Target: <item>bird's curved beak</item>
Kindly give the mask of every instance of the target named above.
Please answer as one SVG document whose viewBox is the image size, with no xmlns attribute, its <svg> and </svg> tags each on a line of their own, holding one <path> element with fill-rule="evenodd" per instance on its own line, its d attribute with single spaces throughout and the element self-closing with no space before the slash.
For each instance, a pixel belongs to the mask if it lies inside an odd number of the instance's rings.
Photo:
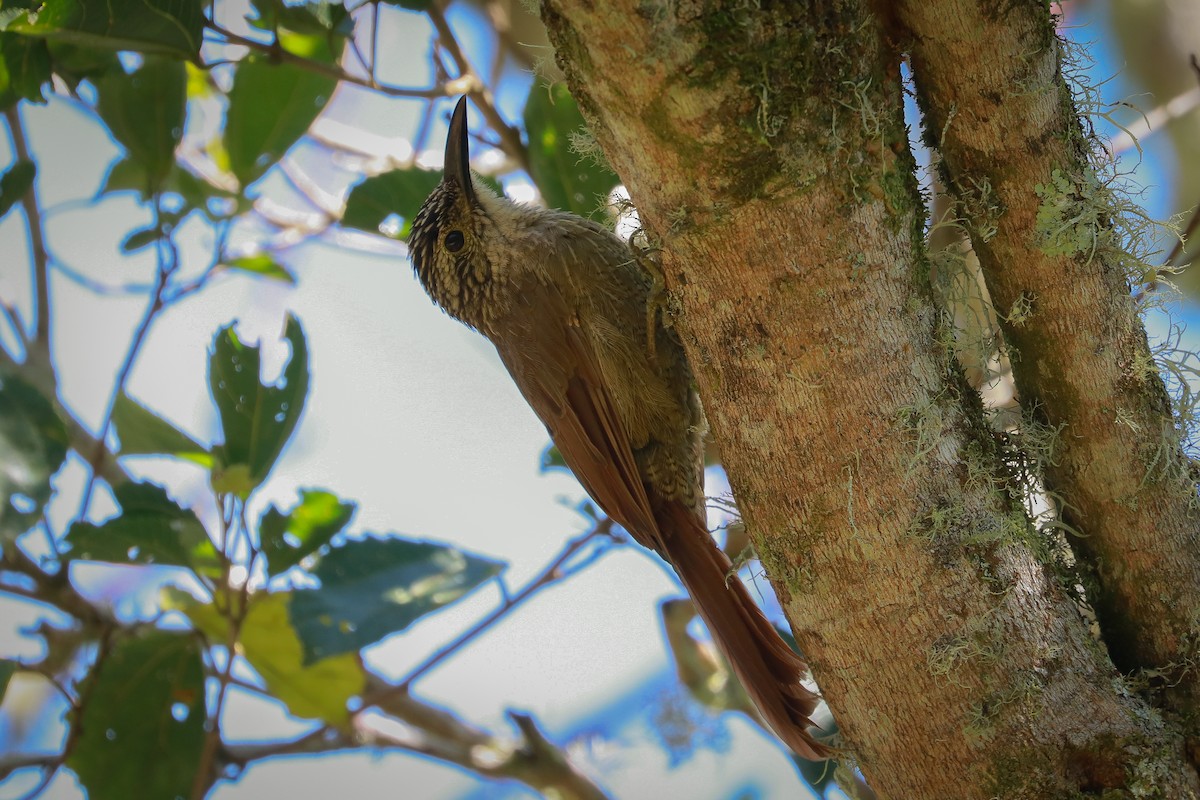
<svg viewBox="0 0 1200 800">
<path fill-rule="evenodd" d="M 467 117 L 467 96 L 462 96 L 456 105 L 450 123 L 447 137 L 444 164 L 444 180 L 454 180 L 459 186 L 468 202 L 475 203 L 475 197 L 469 165 L 469 147 Z"/>
</svg>

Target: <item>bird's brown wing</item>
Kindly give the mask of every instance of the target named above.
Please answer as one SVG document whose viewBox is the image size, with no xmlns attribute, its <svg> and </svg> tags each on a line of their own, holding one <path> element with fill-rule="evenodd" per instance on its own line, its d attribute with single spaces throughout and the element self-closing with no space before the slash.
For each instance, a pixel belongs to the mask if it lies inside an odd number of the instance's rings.
<svg viewBox="0 0 1200 800">
<path fill-rule="evenodd" d="M 574 321 L 576 316 L 564 298 L 552 287 L 533 285 L 521 294 L 517 312 L 496 324 L 488 334 L 524 396 L 547 428 L 563 458 L 591 496 L 642 545 L 654 550 L 671 563 L 690 593 L 714 637 L 770 726 L 798 755 L 818 760 L 830 752 L 806 731 L 819 698 L 799 682 L 807 666 L 778 636 L 737 577 L 729 578 L 734 569 L 693 510 L 677 500 L 649 496 L 636 464 L 630 443 L 590 343 Z"/>
<path fill-rule="evenodd" d="M 500 356 L 528 402 L 546 426 L 563 459 L 593 499 L 642 545 L 661 552 L 655 520 L 627 435 L 599 369 L 593 348 L 574 320 L 575 316 L 564 298 L 550 287 L 536 286 L 522 293 L 521 311 L 497 323 L 498 335 L 493 338 Z"/>
</svg>

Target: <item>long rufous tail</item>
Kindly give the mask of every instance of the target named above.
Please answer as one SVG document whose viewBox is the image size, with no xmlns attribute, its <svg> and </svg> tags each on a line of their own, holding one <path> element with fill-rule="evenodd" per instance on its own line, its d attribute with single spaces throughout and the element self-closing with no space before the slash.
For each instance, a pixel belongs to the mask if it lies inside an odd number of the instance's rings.
<svg viewBox="0 0 1200 800">
<path fill-rule="evenodd" d="M 678 501 L 652 502 L 667 560 L 673 566 L 694 601 L 712 636 L 766 721 L 783 742 L 797 754 L 808 759 L 819 760 L 829 757 L 830 749 L 816 740 L 808 731 L 819 697 L 801 684 L 800 679 L 808 666 L 786 643 L 760 610 L 735 572 L 728 557 L 720 550 L 694 512 Z"/>
</svg>

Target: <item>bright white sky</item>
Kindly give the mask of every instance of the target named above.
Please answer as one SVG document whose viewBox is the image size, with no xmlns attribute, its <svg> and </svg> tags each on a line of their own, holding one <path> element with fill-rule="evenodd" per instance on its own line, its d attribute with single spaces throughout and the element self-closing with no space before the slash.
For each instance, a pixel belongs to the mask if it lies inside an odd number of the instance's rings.
<svg viewBox="0 0 1200 800">
<path fill-rule="evenodd" d="M 218 327 L 236 319 L 245 338 L 274 342 L 288 310 L 299 316 L 308 337 L 312 382 L 303 422 L 259 500 L 290 506 L 299 487 L 327 488 L 360 505 L 352 530 L 441 540 L 509 564 L 506 581 L 518 588 L 587 524 L 571 507 L 584 496 L 572 478 L 536 469 L 548 436 L 520 396 L 487 341 L 437 311 L 417 284 L 401 247 L 373 255 L 329 241 L 286 250 L 280 257 L 299 278 L 298 287 L 230 275 L 160 316 L 130 379 L 130 393 L 203 441 L 213 442 L 219 431 L 206 383 L 207 350 Z M 506 707 L 532 712 L 553 738 L 601 729 L 615 740 L 581 745 L 578 757 L 616 797 L 727 797 L 748 791 L 761 798 L 798 796 L 794 769 L 781 751 L 739 718 L 726 719 L 731 737 L 673 769 L 644 726 L 649 709 L 675 682 L 660 631 L 657 602 L 681 591 L 661 566 L 629 547 L 616 550 L 570 582 L 546 591 L 417 684 L 420 695 L 452 708 L 474 723 L 507 735 Z M 48 242 L 55 256 L 90 279 L 106 284 L 148 283 L 155 267 L 149 253 L 121 256 L 118 245 L 128 232 L 149 222 L 149 215 L 124 194 L 89 204 L 119 150 L 99 126 L 73 103 L 57 100 L 23 112 L 40 168 L 38 188 L 48 209 Z M 56 272 L 51 286 L 56 317 L 53 337 L 63 396 L 85 423 L 96 429 L 115 373 L 146 300 L 143 295 L 103 297 Z M 409 796 L 434 799 L 467 796 L 478 784 L 455 770 L 405 756 L 360 755 L 275 761 L 248 771 L 238 783 L 217 789 L 215 798 L 330 797 L 352 786 L 356 797 L 393 797 L 398 786 Z M 398 677 L 499 602 L 494 584 L 369 651 L 373 666 Z M 363 127 L 365 137 L 397 139 L 413 132 L 420 106 L 352 90 L 337 95 L 325 117 Z M 390 23 L 381 78 L 406 86 L 427 82 L 428 27 L 423 18 L 382 7 Z M 28 263 L 23 220 L 14 212 L 0 224 L 0 296 L 28 307 Z M 275 737 L 301 728 L 263 701 L 244 698 L 231 704 L 225 722 L 232 736 Z M 204 504 L 207 494 L 201 473 L 186 466 L 145 460 L 138 466 L 170 487 L 184 504 Z M 18 630 L 35 619 L 28 608 L 0 600 L 0 655 L 36 658 L 39 647 Z M 301 145 L 291 156 L 294 166 L 336 186 L 339 172 L 321 148 Z M 180 233 L 187 270 L 202 269 L 210 242 L 201 225 L 191 224 Z M 94 593 L 115 598 L 129 592 L 128 573 L 109 571 L 91 576 Z M 508 82 L 500 103 L 509 120 L 518 120 L 527 84 L 518 78 Z M 477 63 L 491 63 L 467 20 L 452 17 Z M 70 779 L 59 778 L 46 796 L 58 799 L 80 796 Z M 158 582 L 138 593 L 136 608 L 152 612 Z M 288 204 L 287 186 L 268 178 L 264 191 Z M 40 731 L 26 746 L 56 747 L 54 731 Z M 439 120 L 429 140 L 438 163 L 445 125 Z M 75 496 L 54 508 L 60 526 L 75 510 Z M 75 486 L 82 471 L 76 464 L 61 483 Z M 278 369 L 284 349 L 275 346 L 267 368 Z M 6 141 L 0 145 L 0 164 L 11 158 Z M 500 796 L 490 784 L 478 796 Z"/>
</svg>

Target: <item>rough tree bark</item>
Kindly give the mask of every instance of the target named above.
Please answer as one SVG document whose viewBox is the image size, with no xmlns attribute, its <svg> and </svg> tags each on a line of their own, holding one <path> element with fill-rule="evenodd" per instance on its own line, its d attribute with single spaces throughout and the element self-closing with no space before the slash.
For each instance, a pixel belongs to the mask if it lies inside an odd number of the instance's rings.
<svg viewBox="0 0 1200 800">
<path fill-rule="evenodd" d="M 1110 655 L 1122 671 L 1155 670 L 1181 712 L 1195 706 L 1200 675 L 1191 665 L 1200 631 L 1200 542 L 1194 478 L 1180 444 L 1168 397 L 1157 372 L 1129 288 L 1130 271 L 1146 269 L 1109 223 L 1122 212 L 1088 160 L 1087 144 L 1061 74 L 1059 45 L 1045 11 L 1036 3 L 1014 3 L 1002 13 L 989 13 L 974 2 L 899 2 L 896 14 L 910 32 L 914 78 L 929 131 L 937 131 L 948 184 L 958 199 L 1013 354 L 1011 361 L 1024 406 L 1058 434 L 1054 457 L 1047 462 L 1047 483 L 1064 501 L 1064 519 L 1082 534 L 1073 543 L 1093 572 L 1088 594 L 1096 606 Z"/>
<path fill-rule="evenodd" d="M 603 149 L 629 188 L 645 226 L 661 245 L 669 310 L 683 336 L 739 507 L 800 644 L 855 756 L 882 798 L 1076 797 L 1083 793 L 1177 797 L 1198 796 L 1196 774 L 1184 759 L 1182 737 L 1125 688 L 1102 646 L 1090 636 L 1039 536 L 1027 522 L 974 392 L 966 385 L 953 358 L 952 337 L 933 301 L 923 249 L 923 213 L 903 123 L 899 59 L 890 30 L 866 2 L 782 3 L 545 0 L 541 9 L 568 80 Z"/>
</svg>

